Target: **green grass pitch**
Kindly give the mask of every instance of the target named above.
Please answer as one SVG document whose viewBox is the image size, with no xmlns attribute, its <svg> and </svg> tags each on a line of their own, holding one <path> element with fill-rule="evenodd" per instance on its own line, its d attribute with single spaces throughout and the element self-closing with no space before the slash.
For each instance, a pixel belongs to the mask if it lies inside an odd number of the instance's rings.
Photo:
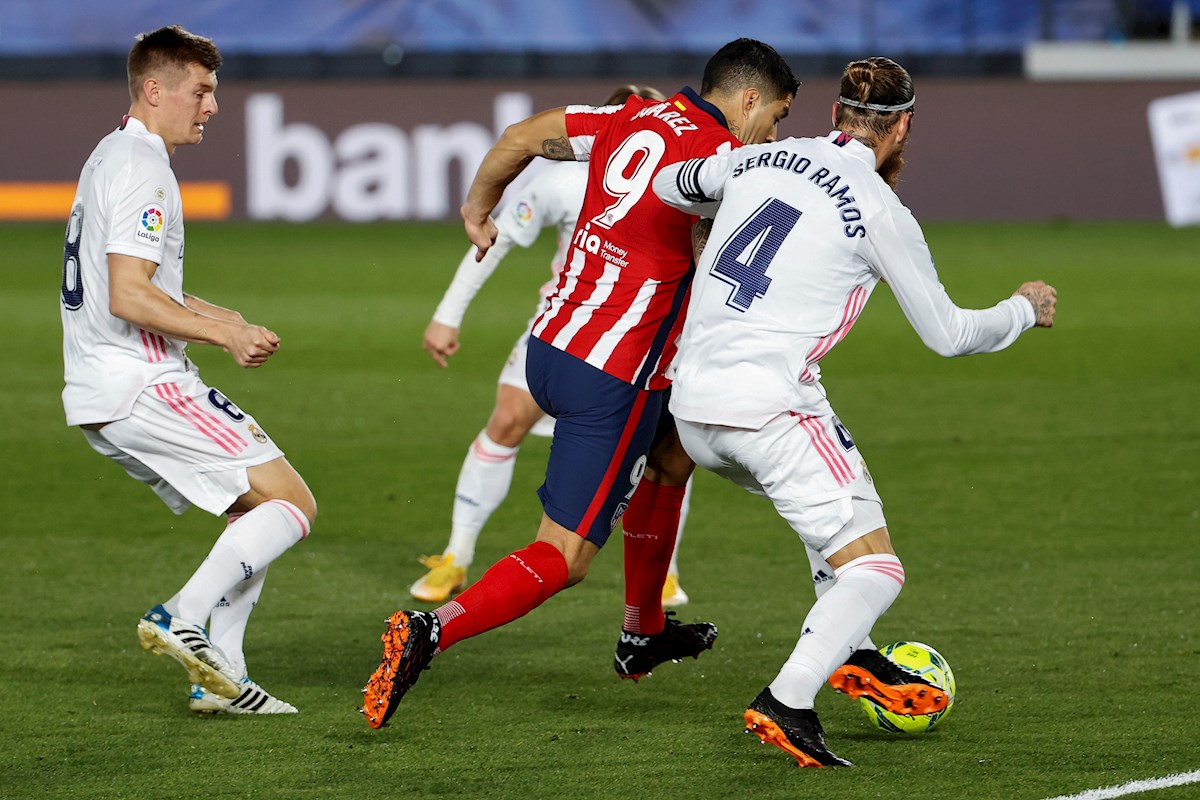
<svg viewBox="0 0 1200 800">
<path fill-rule="evenodd" d="M 466 245 L 459 226 L 448 224 L 309 225 L 193 224 L 188 229 L 188 290 L 277 330 L 284 349 L 262 370 L 242 371 L 219 349 L 190 348 L 206 380 L 256 415 L 312 486 L 322 510 L 312 537 L 276 562 L 249 631 L 247 652 L 255 679 L 303 711 L 294 718 L 191 718 L 182 669 L 139 650 L 133 628 L 140 614 L 180 586 L 215 540 L 220 523 L 195 510 L 179 518 L 62 424 L 58 302 L 63 225 L 0 226 L 0 443 L 3 453 L 0 526 L 0 796 L 7 798 L 718 798 L 952 798 L 1032 800 L 1198 769 L 1200 621 L 1200 228 L 1063 224 L 930 226 L 927 231 L 943 280 L 960 306 L 988 306 L 1026 279 L 1045 278 L 1061 292 L 1056 328 L 1030 332 L 1004 354 L 945 360 L 924 349 L 882 286 L 854 331 L 823 364 L 831 400 L 871 465 L 908 578 L 906 590 L 873 632 L 878 644 L 910 638 L 936 646 L 954 667 L 960 692 L 953 714 L 932 734 L 902 738 L 871 729 L 856 703 L 825 689 L 816 701 L 833 750 L 859 764 L 854 770 L 797 770 L 786 755 L 741 732 L 741 712 L 789 654 L 812 598 L 802 547 L 768 505 L 709 475 L 700 475 L 681 555 L 682 580 L 693 600 L 681 617 L 718 622 L 722 638 L 701 660 L 663 667 L 639 685 L 618 681 L 609 665 L 622 610 L 620 537 L 597 559 L 589 579 L 514 624 L 459 645 L 438 658 L 384 731 L 371 731 L 356 712 L 360 688 L 378 660 L 384 617 L 411 602 L 405 589 L 421 572 L 416 556 L 439 551 L 446 537 L 454 482 L 466 447 L 487 418 L 500 365 L 531 310 L 552 249 L 548 238 L 511 256 L 475 302 L 450 370 L 438 370 L 420 349 L 420 336 Z M 539 512 L 535 495 L 549 444 L 530 439 L 519 458 L 512 493 L 483 534 L 473 575 L 531 539 Z M 1200 796 L 1194 784 L 1157 793 L 1164 800 Z"/>
</svg>

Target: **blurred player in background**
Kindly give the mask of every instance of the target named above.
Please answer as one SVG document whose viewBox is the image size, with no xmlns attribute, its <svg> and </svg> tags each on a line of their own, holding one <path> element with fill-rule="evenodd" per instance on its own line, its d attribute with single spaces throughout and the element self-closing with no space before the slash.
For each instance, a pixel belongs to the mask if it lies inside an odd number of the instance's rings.
<svg viewBox="0 0 1200 800">
<path fill-rule="evenodd" d="M 709 623 L 682 624 L 664 615 L 661 596 L 691 465 L 685 454 L 673 459 L 674 429 L 660 414 L 692 272 L 694 216 L 664 206 L 649 189 L 654 174 L 665 164 L 733 149 L 743 142 L 773 141 L 779 121 L 788 114 L 798 83 L 785 61 L 768 44 L 741 38 L 722 47 L 707 63 L 700 94 L 687 86 L 664 103 L 631 98 L 622 106 L 571 106 L 547 111 L 509 127 L 482 162 L 462 210 L 468 236 L 484 258 L 499 234 L 490 216 L 505 188 L 535 156 L 589 162 L 588 185 L 567 265 L 531 332 L 527 360 L 528 385 L 540 408 L 557 418 L 545 481 L 538 493 L 545 510 L 534 542 L 496 563 L 463 594 L 432 612 L 397 611 L 384 634 L 384 658 L 366 686 L 364 712 L 371 727 L 382 727 L 435 654 L 457 642 L 517 619 L 586 575 L 591 561 L 624 514 L 626 612 L 614 666 L 622 677 L 639 678 L 662 662 L 698 655 L 712 645 L 718 631 Z"/>
<path fill-rule="evenodd" d="M 822 138 L 791 139 L 670 165 L 657 174 L 652 188 L 668 205 L 691 213 L 716 210 L 709 243 L 698 265 L 670 404 L 682 443 L 696 463 L 773 502 L 799 536 L 834 568 L 834 578 L 805 617 L 799 642 L 774 681 L 755 698 L 745 713 L 747 729 L 793 755 L 801 766 L 850 765 L 829 751 L 812 703 L 824 681 L 853 696 L 865 696 L 896 714 L 926 714 L 945 706 L 944 692 L 899 668 L 891 678 L 879 670 L 880 654 L 864 667 L 863 638 L 900 593 L 906 574 L 892 547 L 879 496 L 851 436 L 833 412 L 819 379 L 818 361 L 846 336 L 880 279 L 887 282 L 910 323 L 926 345 L 944 357 L 1004 350 L 1030 327 L 1053 325 L 1056 291 L 1040 281 L 1021 284 L 1013 296 L 984 311 L 957 308 L 941 285 L 920 227 L 895 193 L 915 108 L 915 94 L 909 73 L 888 58 L 872 58 L 847 65 L 834 108 L 834 131 Z"/>
<path fill-rule="evenodd" d="M 120 127 L 102 140 L 83 167 L 66 235 L 61 299 L 66 387 L 62 394 L 68 425 L 81 427 L 89 444 L 147 485 L 178 515 L 193 505 L 228 519 L 228 524 L 199 568 L 173 597 L 149 610 L 137 625 L 143 648 L 170 655 L 184 665 L 193 683 L 188 705 L 195 712 L 246 714 L 294 713 L 297 709 L 269 694 L 248 677 L 242 649 L 247 620 L 261 593 L 268 565 L 309 533 L 317 508 L 307 485 L 252 416 L 202 381 L 184 351 L 188 342 L 220 345 L 244 368 L 258 368 L 280 348 L 279 336 L 264 327 L 247 323 L 239 313 L 206 302 L 183 291 L 184 228 L 179 187 L 169 161 L 177 146 L 199 144 L 209 118 L 217 113 L 216 72 L 223 60 L 213 42 L 172 25 L 138 37 L 127 59 L 132 104 Z"/>
<path fill-rule="evenodd" d="M 421 601 L 441 603 L 465 588 L 481 530 L 509 492 L 520 445 L 527 435 L 552 436 L 554 421 L 534 401 L 525 378 L 526 351 L 536 312 L 518 339 L 499 377 L 495 405 L 487 424 L 468 449 L 455 490 L 450 538 L 442 555 L 421 557 L 420 562 L 430 570 L 409 589 L 413 597 Z M 551 263 L 552 279 L 541 288 L 541 301 L 550 295 L 562 271 L 585 193 L 588 168 L 584 162 L 551 162 L 529 182 L 496 220 L 498 237 L 483 259 L 477 259 L 474 245 L 463 258 L 424 335 L 423 346 L 435 362 L 444 369 L 460 346 L 459 331 L 468 306 L 513 245 L 531 247 L 544 227 L 556 227 L 559 245 Z M 663 593 L 663 605 L 678 606 L 688 602 L 678 579 L 678 543 L 685 521 L 689 498 L 685 495 L 676 544 Z M 622 105 L 630 95 L 658 101 L 666 99 L 657 89 L 629 85 L 618 88 L 602 105 Z"/>
</svg>

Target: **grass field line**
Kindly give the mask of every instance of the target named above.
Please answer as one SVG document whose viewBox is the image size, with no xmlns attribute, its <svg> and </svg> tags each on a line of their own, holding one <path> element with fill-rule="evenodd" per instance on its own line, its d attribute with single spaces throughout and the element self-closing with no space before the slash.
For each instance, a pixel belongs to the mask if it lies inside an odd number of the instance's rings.
<svg viewBox="0 0 1200 800">
<path fill-rule="evenodd" d="M 1078 794 L 1058 796 L 1047 800 L 1106 800 L 1132 794 L 1185 785 L 1200 782 L 1200 769 L 1191 772 L 1175 774 L 1160 778 L 1138 780 L 1119 786 L 1088 790 Z"/>
</svg>

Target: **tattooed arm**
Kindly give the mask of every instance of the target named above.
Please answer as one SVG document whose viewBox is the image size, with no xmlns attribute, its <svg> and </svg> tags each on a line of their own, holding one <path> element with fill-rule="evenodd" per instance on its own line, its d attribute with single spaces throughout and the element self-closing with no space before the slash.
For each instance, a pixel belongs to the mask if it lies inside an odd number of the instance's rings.
<svg viewBox="0 0 1200 800">
<path fill-rule="evenodd" d="M 698 221 L 692 228 L 693 263 L 698 264 L 712 229 L 713 220 L 705 218 Z"/>
<path fill-rule="evenodd" d="M 507 187 L 537 155 L 557 160 L 574 160 L 566 129 L 565 108 L 558 108 L 540 113 L 508 127 L 494 146 L 487 153 L 476 174 L 461 210 L 468 239 L 478 248 L 477 261 L 482 259 L 497 237 L 496 227 L 490 216 Z"/>
<path fill-rule="evenodd" d="M 1035 326 L 1044 327 L 1052 327 L 1056 309 L 1057 293 L 1055 288 L 1040 281 L 1023 283 L 1014 294 L 1025 297 L 1033 306 L 1036 319 Z"/>
</svg>

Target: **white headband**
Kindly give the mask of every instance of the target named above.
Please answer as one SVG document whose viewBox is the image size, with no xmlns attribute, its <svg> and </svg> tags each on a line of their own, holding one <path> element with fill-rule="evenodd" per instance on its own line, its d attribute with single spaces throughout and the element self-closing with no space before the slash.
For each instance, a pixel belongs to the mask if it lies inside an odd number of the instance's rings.
<svg viewBox="0 0 1200 800">
<path fill-rule="evenodd" d="M 881 112 L 889 112 L 909 110 L 915 105 L 915 95 L 907 102 L 895 105 L 886 105 L 860 102 L 844 97 L 839 96 L 838 103 L 852 107 Z"/>
</svg>

